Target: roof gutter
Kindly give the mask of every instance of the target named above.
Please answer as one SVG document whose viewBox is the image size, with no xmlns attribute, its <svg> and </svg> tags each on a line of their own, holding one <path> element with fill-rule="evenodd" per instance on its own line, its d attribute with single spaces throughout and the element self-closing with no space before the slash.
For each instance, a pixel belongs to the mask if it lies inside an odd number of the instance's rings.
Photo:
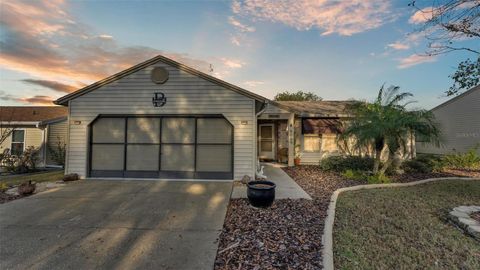
<svg viewBox="0 0 480 270">
<path fill-rule="evenodd" d="M 39 121 L 0 121 L 0 124 L 4 126 L 21 125 L 30 125 L 38 127 L 40 123 Z"/>
<path fill-rule="evenodd" d="M 62 116 L 64 117 L 60 117 L 52 119 L 46 120 L 39 122 L 38 126 L 43 126 L 49 124 L 51 124 L 67 120 L 67 116 Z"/>
</svg>

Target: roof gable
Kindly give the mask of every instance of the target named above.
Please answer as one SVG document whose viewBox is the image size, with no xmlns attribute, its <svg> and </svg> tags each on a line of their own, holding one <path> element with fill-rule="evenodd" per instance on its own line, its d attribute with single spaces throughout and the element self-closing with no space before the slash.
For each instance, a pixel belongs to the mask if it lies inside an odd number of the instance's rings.
<svg viewBox="0 0 480 270">
<path fill-rule="evenodd" d="M 136 72 L 149 66 L 159 62 L 162 62 L 169 65 L 211 82 L 238 93 L 256 100 L 264 102 L 268 101 L 268 99 L 244 89 L 219 79 L 197 70 L 168 58 L 161 55 L 158 56 L 136 65 L 85 87 L 62 97 L 53 102 L 56 104 L 66 106 L 69 101 L 92 91 Z"/>
<path fill-rule="evenodd" d="M 452 103 L 466 96 L 471 94 L 476 91 L 480 91 L 480 85 L 476 85 L 478 86 L 473 87 L 470 89 L 461 94 L 454 97 L 442 103 L 431 109 L 431 111 L 433 111 L 439 109 Z"/>
</svg>

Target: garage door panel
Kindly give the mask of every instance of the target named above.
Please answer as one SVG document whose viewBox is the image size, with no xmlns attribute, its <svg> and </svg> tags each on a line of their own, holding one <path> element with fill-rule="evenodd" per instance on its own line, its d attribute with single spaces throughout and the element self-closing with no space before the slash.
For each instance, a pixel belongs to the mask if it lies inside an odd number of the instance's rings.
<svg viewBox="0 0 480 270">
<path fill-rule="evenodd" d="M 197 171 L 202 172 L 227 172 L 231 171 L 232 156 L 231 153 L 231 145 L 197 145 Z"/>
<path fill-rule="evenodd" d="M 184 145 L 178 144 L 171 145 L 166 144 L 162 145 L 161 166 L 162 171 L 195 171 L 195 162 L 194 158 L 195 154 L 195 145 Z"/>
<path fill-rule="evenodd" d="M 160 118 L 142 118 L 128 118 L 127 139 L 127 143 L 160 143 Z"/>
<path fill-rule="evenodd" d="M 123 170 L 124 162 L 124 145 L 99 144 L 94 144 L 92 147 L 92 170 Z"/>
<path fill-rule="evenodd" d="M 127 171 L 159 171 L 159 151 L 160 145 L 127 145 Z"/>
<path fill-rule="evenodd" d="M 95 124 L 93 125 L 92 138 L 92 143 L 123 143 L 125 139 L 125 118 L 101 118 L 96 120 Z"/>
<path fill-rule="evenodd" d="M 162 118 L 162 138 L 161 143 L 195 143 L 195 118 Z"/>
<path fill-rule="evenodd" d="M 218 118 L 205 118 L 197 120 L 197 143 L 212 143 L 216 144 L 221 143 L 231 143 L 232 135 L 232 129 L 230 123 L 226 119 Z"/>
</svg>

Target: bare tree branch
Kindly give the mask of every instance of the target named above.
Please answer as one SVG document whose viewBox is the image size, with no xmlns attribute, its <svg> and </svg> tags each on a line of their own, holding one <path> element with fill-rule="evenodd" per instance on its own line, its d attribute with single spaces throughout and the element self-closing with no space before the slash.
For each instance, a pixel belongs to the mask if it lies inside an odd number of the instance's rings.
<svg viewBox="0 0 480 270">
<path fill-rule="evenodd" d="M 474 40 L 480 38 L 480 0 L 457 0 L 439 1 L 431 0 L 431 6 L 421 7 L 417 6 L 417 1 L 410 2 L 409 6 L 414 7 L 418 14 L 422 14 L 425 20 L 422 25 L 416 32 L 425 33 L 425 38 L 429 41 L 427 45 L 426 55 L 436 55 L 449 53 L 453 51 L 468 51 L 476 54 L 480 54 L 480 46 L 476 48 L 470 48 L 463 46 L 454 46 L 455 43 L 467 40 Z"/>
</svg>

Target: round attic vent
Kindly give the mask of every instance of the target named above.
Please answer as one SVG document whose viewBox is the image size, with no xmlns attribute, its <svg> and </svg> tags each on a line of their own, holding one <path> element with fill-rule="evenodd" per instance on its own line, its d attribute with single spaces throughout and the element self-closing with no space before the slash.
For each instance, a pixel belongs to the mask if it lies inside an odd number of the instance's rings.
<svg viewBox="0 0 480 270">
<path fill-rule="evenodd" d="M 167 81 L 169 77 L 169 73 L 168 72 L 165 68 L 161 67 L 155 67 L 151 72 L 151 79 L 154 83 L 158 84 L 162 84 L 166 82 Z"/>
</svg>

